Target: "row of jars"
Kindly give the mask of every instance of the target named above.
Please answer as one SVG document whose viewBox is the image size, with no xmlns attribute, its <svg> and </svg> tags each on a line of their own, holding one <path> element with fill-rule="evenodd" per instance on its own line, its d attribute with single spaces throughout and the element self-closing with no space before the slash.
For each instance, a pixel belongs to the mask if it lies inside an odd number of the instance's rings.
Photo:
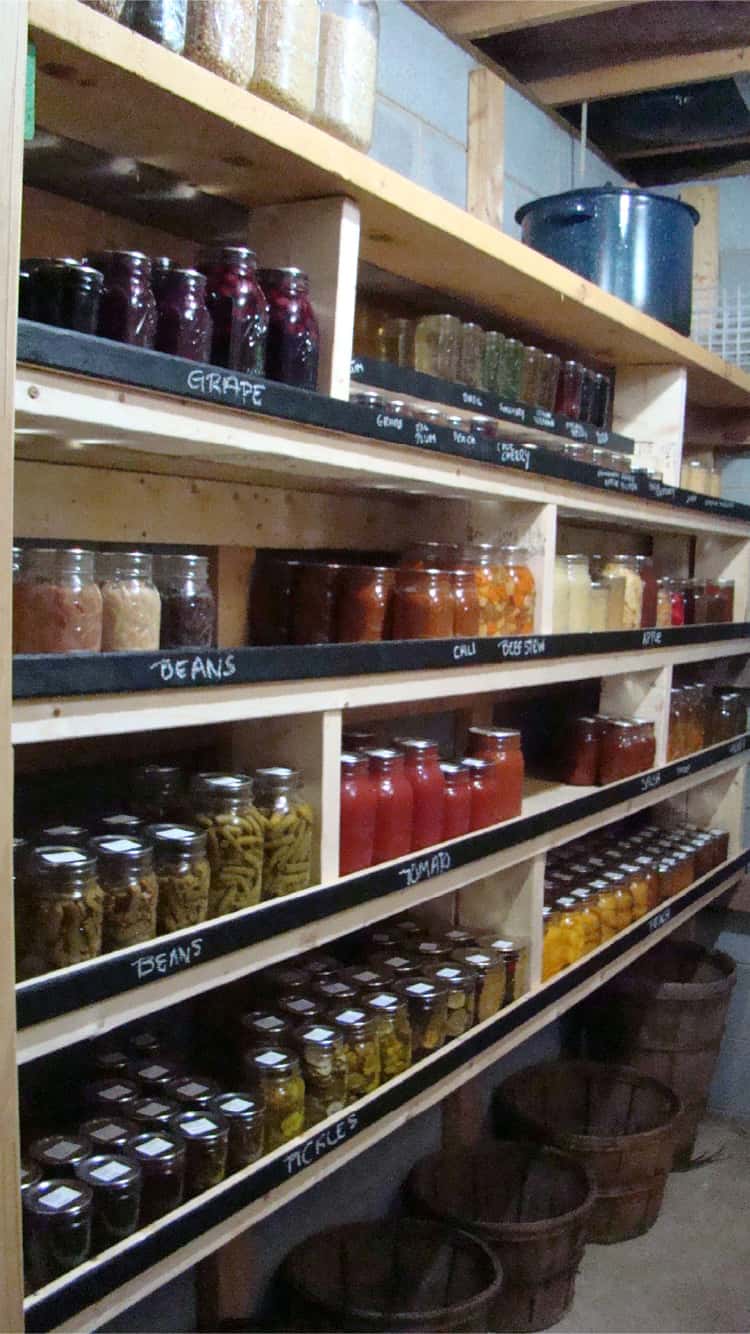
<svg viewBox="0 0 750 1334">
<path fill-rule="evenodd" d="M 730 739 L 745 732 L 747 727 L 747 710 L 742 695 L 738 692 L 715 688 L 700 682 L 672 686 L 670 693 L 670 702 L 667 749 L 668 761 L 676 760 L 707 747 Z"/>
<path fill-rule="evenodd" d="M 721 469 L 697 459 L 686 459 L 681 463 L 680 482 L 681 487 L 693 492 L 717 498 L 721 496 Z"/>
<path fill-rule="evenodd" d="M 610 416 L 611 379 L 573 360 L 562 361 L 557 355 L 508 337 L 496 330 L 486 331 L 477 323 L 463 322 L 452 314 L 433 314 L 414 319 L 390 316 L 375 321 L 372 329 L 368 330 L 368 313 L 366 307 L 357 320 L 358 351 L 367 351 L 378 359 L 400 367 L 411 368 L 449 381 L 458 382 L 563 415 L 567 418 L 605 428 Z"/>
<path fill-rule="evenodd" d="M 457 763 L 441 763 L 437 742 L 421 738 L 397 737 L 391 747 L 378 746 L 375 734 L 365 730 L 346 730 L 341 761 L 339 871 L 342 876 L 514 818 L 521 814 L 524 770 L 520 731 L 475 726 L 468 731 L 466 756 Z"/>
<path fill-rule="evenodd" d="M 631 825 L 610 827 L 565 846 L 548 856 L 544 890 L 545 895 L 542 976 L 545 981 L 560 972 L 722 863 L 728 855 L 728 833 L 717 829 L 702 830 L 694 826 L 667 828 L 641 822 Z"/>
<path fill-rule="evenodd" d="M 610 556 L 574 554 L 555 557 L 554 628 L 556 633 L 569 633 L 732 622 L 734 616 L 734 580 L 656 578 L 652 557 L 640 555 L 618 554 Z"/>
<path fill-rule="evenodd" d="M 486 543 L 466 545 L 426 542 L 416 543 L 405 552 L 398 567 L 351 564 L 339 561 L 263 556 L 256 562 L 250 596 L 250 640 L 255 645 L 367 642 L 389 639 L 397 640 L 525 634 L 533 632 L 536 587 L 527 548 Z"/>
<path fill-rule="evenodd" d="M 201 249 L 194 268 L 179 267 L 168 257 L 150 258 L 138 251 L 95 251 L 82 261 L 69 258 L 24 259 L 20 266 L 19 315 L 51 325 L 242 372 L 255 372 L 293 386 L 316 390 L 320 339 L 317 320 L 310 300 L 308 275 L 296 267 L 257 269 L 255 253 L 247 247 L 226 245 Z"/>
<path fill-rule="evenodd" d="M 303 795 L 301 771 L 282 767 L 259 768 L 253 778 L 245 774 L 200 773 L 194 776 L 185 795 L 180 769 L 149 764 L 133 774 L 134 804 L 144 815 L 121 811 L 101 818 L 96 830 L 64 823 L 47 825 L 33 840 L 15 839 L 14 864 L 17 969 L 21 981 L 62 968 L 276 898 L 308 888 L 311 878 L 314 811 Z"/>
<path fill-rule="evenodd" d="M 376 0 L 85 0 L 92 6 L 163 46 L 239 86 L 247 89 L 366 152 L 372 140 L 379 42 L 379 16 Z"/>
<path fill-rule="evenodd" d="M 215 644 L 216 609 L 214 596 L 208 581 L 208 558 L 192 554 L 152 555 L 141 552 L 99 552 L 78 548 L 13 547 L 13 652 L 18 653 L 54 653 L 173 649 L 205 649 Z"/>
<path fill-rule="evenodd" d="M 654 722 L 638 719 L 621 719 L 600 715 L 577 717 L 567 725 L 560 753 L 561 758 L 559 776 L 564 783 L 583 786 L 605 785 L 623 780 L 653 768 L 656 754 L 655 727 Z"/>
</svg>

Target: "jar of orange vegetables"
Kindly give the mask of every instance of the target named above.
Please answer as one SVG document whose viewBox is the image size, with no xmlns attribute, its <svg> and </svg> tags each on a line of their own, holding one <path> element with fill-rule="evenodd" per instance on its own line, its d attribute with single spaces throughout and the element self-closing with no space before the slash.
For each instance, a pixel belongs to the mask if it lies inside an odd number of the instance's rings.
<svg viewBox="0 0 750 1334">
<path fill-rule="evenodd" d="M 520 546 L 504 546 L 499 549 L 499 555 L 506 574 L 506 585 L 509 593 L 504 624 L 498 633 L 527 635 L 533 633 L 534 627 L 535 597 L 535 581 L 529 565 L 530 554 L 528 550 Z"/>
</svg>

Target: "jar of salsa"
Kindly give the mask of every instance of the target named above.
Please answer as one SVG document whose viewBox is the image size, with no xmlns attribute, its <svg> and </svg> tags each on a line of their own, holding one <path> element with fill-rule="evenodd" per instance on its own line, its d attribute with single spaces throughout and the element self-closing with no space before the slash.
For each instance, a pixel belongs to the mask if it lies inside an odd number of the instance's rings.
<svg viewBox="0 0 750 1334">
<path fill-rule="evenodd" d="M 629 720 L 608 720 L 603 728 L 599 743 L 599 765 L 598 780 L 600 784 L 604 785 L 622 780 L 638 772 L 638 765 L 642 751 L 641 728 L 639 723 Z"/>
<path fill-rule="evenodd" d="M 370 772 L 377 795 L 373 855 L 373 864 L 405 856 L 412 850 L 412 834 L 414 801 L 412 787 L 405 773 L 405 762 L 403 754 L 393 749 L 384 748 L 369 751 Z"/>
<path fill-rule="evenodd" d="M 320 334 L 317 320 L 309 296 L 309 277 L 299 268 L 260 269 L 258 279 L 268 302 L 269 312 L 265 368 L 268 378 L 311 391 L 317 390 Z"/>
<path fill-rule="evenodd" d="M 265 295 L 257 280 L 255 253 L 243 246 L 218 246 L 201 251 L 196 267 L 206 276 L 206 301 L 213 323 L 213 328 L 210 360 L 212 364 L 244 372 L 264 373 L 268 322 L 268 307 Z"/>
<path fill-rule="evenodd" d="M 330 562 L 301 562 L 296 568 L 291 629 L 291 641 L 295 644 L 335 643 L 336 631 L 336 616 L 339 580 L 343 566 Z"/>
<path fill-rule="evenodd" d="M 376 812 L 378 797 L 376 785 L 370 775 L 370 764 L 366 755 L 345 753 L 341 754 L 339 869 L 339 875 L 344 876 L 372 865 L 374 849 Z"/>
<path fill-rule="evenodd" d="M 563 782 L 571 785 L 592 786 L 596 785 L 598 780 L 600 723 L 595 716 L 575 718 L 569 726 L 566 738 L 561 776 Z"/>
<path fill-rule="evenodd" d="M 565 966 L 565 957 L 563 935 L 560 924 L 561 916 L 560 910 L 547 903 L 543 909 L 542 981 L 545 982 L 562 970 Z"/>
<path fill-rule="evenodd" d="M 480 605 L 473 569 L 456 568 L 450 572 L 451 576 L 453 599 L 453 634 L 457 637 L 473 637 L 479 634 L 480 618 Z"/>
<path fill-rule="evenodd" d="M 449 638 L 453 636 L 455 615 L 453 587 L 450 571 L 435 569 L 411 569 L 402 567 L 396 570 L 393 600 L 393 639 L 400 640 L 435 638 Z"/>
<path fill-rule="evenodd" d="M 89 255 L 88 263 L 103 274 L 103 287 L 99 308 L 97 332 L 100 336 L 141 348 L 153 348 L 155 339 L 157 319 L 156 304 L 150 283 L 151 265 L 147 255 L 134 251 L 103 251 Z"/>
<path fill-rule="evenodd" d="M 413 851 L 439 843 L 442 837 L 444 806 L 445 781 L 441 770 L 437 742 L 415 738 L 399 739 L 398 746 L 405 754 L 405 773 L 412 789 L 413 801 L 412 846 Z"/>
<path fill-rule="evenodd" d="M 463 761 L 463 765 L 468 769 L 471 794 L 471 805 L 470 828 L 472 832 L 498 823 L 497 813 L 501 806 L 502 798 L 500 787 L 498 766 L 492 760 L 469 757 Z"/>
<path fill-rule="evenodd" d="M 497 822 L 514 818 L 521 814 L 524 776 L 524 761 L 521 745 L 521 732 L 516 730 L 475 727 L 468 730 L 468 753 L 470 757 L 493 760 L 497 767 L 497 778 L 500 789 L 500 797 L 496 817 Z"/>
<path fill-rule="evenodd" d="M 471 825 L 471 792 L 469 771 L 460 764 L 444 763 L 440 765 L 444 780 L 443 825 L 442 827 L 441 841 L 457 838 L 469 833 Z"/>
<path fill-rule="evenodd" d="M 657 582 L 654 570 L 653 561 L 650 557 L 640 555 L 633 558 L 642 582 L 641 627 L 654 627 L 657 622 L 657 597 L 658 593 Z"/>
<path fill-rule="evenodd" d="M 390 637 L 391 605 L 395 574 L 392 568 L 369 566 L 341 566 L 339 574 L 337 608 L 337 640 L 341 643 L 364 642 L 376 642 Z"/>
<path fill-rule="evenodd" d="M 211 353 L 212 321 L 206 303 L 206 277 L 194 269 L 170 268 L 159 286 L 155 343 L 156 350 L 198 362 L 208 362 Z"/>
</svg>

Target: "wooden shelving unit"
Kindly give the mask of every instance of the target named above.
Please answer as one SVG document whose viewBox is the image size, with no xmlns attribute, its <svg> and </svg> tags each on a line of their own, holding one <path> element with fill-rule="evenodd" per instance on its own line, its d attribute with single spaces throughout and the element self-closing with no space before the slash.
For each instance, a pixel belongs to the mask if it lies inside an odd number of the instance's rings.
<svg viewBox="0 0 750 1334">
<path fill-rule="evenodd" d="M 741 830 L 749 734 L 668 765 L 666 739 L 672 670 L 699 663 L 711 680 L 746 684 L 750 651 L 750 511 L 662 486 L 563 465 L 538 436 L 536 456 L 517 452 L 529 435 L 507 428 L 513 448 L 494 456 L 446 434 L 428 445 L 379 423 L 349 402 L 355 286 L 361 259 L 411 284 L 432 285 L 501 319 L 522 310 L 541 338 L 564 340 L 617 367 L 615 422 L 620 433 L 679 457 L 685 399 L 724 414 L 750 408 L 750 376 L 361 154 L 71 0 L 29 0 L 28 21 L 38 56 L 37 123 L 49 133 L 172 171 L 177 179 L 248 208 L 248 229 L 268 263 L 305 262 L 324 313 L 324 395 L 299 397 L 258 381 L 236 388 L 181 381 L 182 367 L 83 348 L 23 327 L 16 360 L 15 297 L 22 185 L 21 135 L 27 15 L 22 0 L 7 6 L 0 85 L 6 179 L 13 183 L 0 227 L 8 324 L 2 415 L 9 443 L 15 426 L 15 472 L 8 443 L 0 525 L 8 554 L 12 539 L 185 544 L 209 550 L 220 605 L 212 680 L 189 656 L 177 676 L 174 653 L 69 661 L 18 660 L 10 682 L 10 574 L 3 573 L 2 779 L 10 794 L 13 750 L 18 777 L 111 751 L 114 737 L 123 762 L 210 735 L 232 763 L 292 746 L 318 813 L 315 885 L 303 893 L 13 988 L 11 895 L 1 909 L 4 1141 L 0 1164 L 5 1247 L 0 1262 L 0 1328 L 93 1330 L 421 1112 L 446 1098 L 733 885 L 745 872 Z M 485 913 L 488 927 L 524 931 L 531 939 L 531 990 L 521 1001 L 330 1121 L 23 1302 L 17 1182 L 16 1069 L 407 909 L 458 920 Z M 353 720 L 449 714 L 455 736 L 515 694 L 583 681 L 601 682 L 601 707 L 653 718 L 657 735 L 656 769 L 603 790 L 529 781 L 520 819 L 345 879 L 338 879 L 338 789 L 342 727 Z M 244 647 L 247 579 L 256 547 L 321 546 L 394 551 L 417 536 L 480 539 L 498 534 L 534 547 L 538 597 L 534 635 L 513 639 L 254 650 Z M 545 855 L 553 847 L 652 806 L 730 829 L 729 858 L 725 865 L 551 982 L 541 985 L 541 914 Z M 574 539 L 590 552 L 609 537 L 633 551 L 650 550 L 663 570 L 735 579 L 735 625 L 583 636 L 553 636 L 553 556 Z M 5 801 L 1 853 L 10 883 L 12 807 Z M 52 229 L 48 242 L 66 254 L 66 200 Z"/>
</svg>

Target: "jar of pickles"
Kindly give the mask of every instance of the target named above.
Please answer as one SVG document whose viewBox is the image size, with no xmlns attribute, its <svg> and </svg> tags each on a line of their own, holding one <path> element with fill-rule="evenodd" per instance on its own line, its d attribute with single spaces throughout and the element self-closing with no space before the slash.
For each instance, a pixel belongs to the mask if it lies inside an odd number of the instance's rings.
<svg viewBox="0 0 750 1334">
<path fill-rule="evenodd" d="M 116 1244 L 136 1231 L 139 1223 L 142 1175 L 140 1165 L 129 1156 L 110 1153 L 96 1153 L 76 1166 L 76 1177 L 91 1189 L 93 1198 L 92 1252 L 96 1253 Z"/>
<path fill-rule="evenodd" d="M 295 1041 L 300 1053 L 305 1087 L 305 1128 L 310 1128 L 329 1116 L 342 1111 L 347 1104 L 348 1094 L 349 1068 L 341 1031 L 325 1022 L 307 1024 L 299 1030 Z"/>
<path fill-rule="evenodd" d="M 452 955 L 456 961 L 472 969 L 477 975 L 477 1021 L 482 1022 L 496 1013 L 502 1008 L 505 999 L 506 979 L 504 960 L 501 954 L 493 949 L 487 949 L 477 946 L 456 949 Z"/>
<path fill-rule="evenodd" d="M 245 1093 L 226 1092 L 215 1097 L 211 1105 L 211 1111 L 219 1114 L 228 1123 L 228 1143 L 226 1167 L 226 1175 L 233 1173 L 255 1162 L 262 1156 L 264 1133 L 264 1106 L 260 1099 Z"/>
<path fill-rule="evenodd" d="M 302 1133 L 305 1122 L 305 1085 L 301 1073 L 299 1056 L 284 1047 L 266 1046 L 246 1051 L 243 1059 L 251 1089 L 260 1095 L 265 1106 L 264 1135 L 264 1152 L 268 1153 Z"/>
<path fill-rule="evenodd" d="M 407 1003 L 404 998 L 384 987 L 370 991 L 364 998 L 365 1008 L 375 1016 L 380 1051 L 381 1075 L 383 1082 L 392 1078 L 409 1068 L 412 1061 L 412 1036 Z"/>
<path fill-rule="evenodd" d="M 381 1081 L 381 1061 L 377 1022 L 375 1016 L 356 1006 L 351 1005 L 332 1011 L 331 1018 L 334 1025 L 342 1034 L 348 1071 L 347 1094 L 347 1104 L 351 1104 L 378 1088 Z"/>
<path fill-rule="evenodd" d="M 304 797 L 302 771 L 282 766 L 257 769 L 255 776 L 257 788 L 257 808 L 264 821 L 263 872 L 263 900 L 284 896 L 308 888 L 312 878 L 313 825 L 314 816 L 312 807 Z"/>
<path fill-rule="evenodd" d="M 185 1145 L 182 1137 L 161 1130 L 155 1131 L 145 1131 L 135 1136 L 129 1143 L 128 1152 L 140 1165 L 142 1176 L 140 1226 L 144 1227 L 175 1209 L 182 1203 L 185 1189 Z"/>
<path fill-rule="evenodd" d="M 32 1292 L 82 1264 L 90 1254 L 93 1204 L 93 1196 L 90 1187 L 83 1182 L 69 1181 L 42 1180 L 28 1187 L 23 1196 L 24 1222 L 24 1258 L 28 1288 Z"/>
<path fill-rule="evenodd" d="M 120 949 L 152 939 L 156 933 L 158 886 L 153 867 L 153 854 L 151 845 L 143 840 L 105 835 L 93 839 L 90 846 L 97 856 L 98 877 L 104 896 L 102 938 L 102 947 L 105 952 Z"/>
<path fill-rule="evenodd" d="M 519 939 L 510 939 L 489 935 L 480 937 L 479 944 L 489 952 L 500 956 L 504 965 L 505 977 L 505 986 L 503 1006 L 509 1005 L 520 998 L 528 990 L 528 959 L 529 953 L 527 941 Z"/>
<path fill-rule="evenodd" d="M 190 794 L 194 820 L 206 832 L 208 857 L 211 870 L 208 909 L 209 919 L 256 905 L 261 897 L 264 856 L 264 820 L 253 804 L 253 781 L 245 774 L 198 773 L 192 781 Z"/>
<path fill-rule="evenodd" d="M 412 1060 L 418 1061 L 443 1046 L 447 1035 L 448 990 L 444 983 L 425 977 L 417 976 L 400 983 L 399 990 L 407 1002 L 412 1036 Z"/>
<path fill-rule="evenodd" d="M 24 887 L 16 928 L 19 951 L 17 966 L 19 979 L 24 980 L 97 957 L 101 953 L 104 906 L 104 895 L 98 882 L 95 857 L 78 849 L 59 845 L 44 845 L 31 850 L 25 872 Z"/>
<path fill-rule="evenodd" d="M 478 976 L 472 967 L 462 966 L 451 960 L 444 960 L 428 966 L 425 971 L 426 976 L 447 988 L 447 1007 L 446 1040 L 451 1040 L 462 1035 L 477 1022 L 477 1002 Z M 446 941 L 447 948 L 452 949 L 452 942 Z"/>
<path fill-rule="evenodd" d="M 188 826 L 161 823 L 148 826 L 148 833 L 153 842 L 154 867 L 159 890 L 157 908 L 157 931 L 163 935 L 206 920 L 209 899 L 210 869 L 207 854 L 207 837 L 204 830 Z"/>
</svg>

